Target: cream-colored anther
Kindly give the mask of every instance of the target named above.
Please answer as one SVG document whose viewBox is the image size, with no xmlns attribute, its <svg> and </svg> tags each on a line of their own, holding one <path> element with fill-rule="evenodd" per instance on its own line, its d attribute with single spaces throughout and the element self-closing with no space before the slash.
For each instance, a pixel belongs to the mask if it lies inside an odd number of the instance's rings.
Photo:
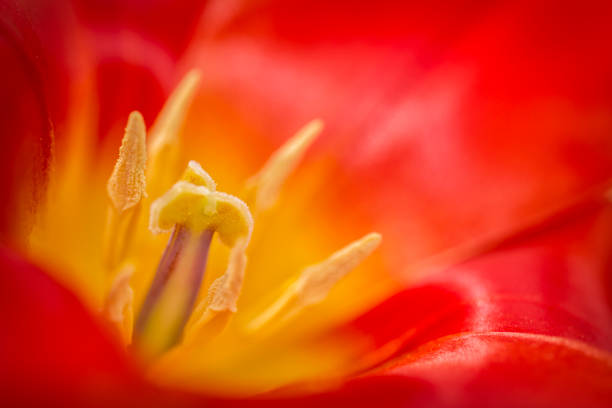
<svg viewBox="0 0 612 408">
<path fill-rule="evenodd" d="M 249 332 L 255 332 L 272 323 L 282 324 L 294 317 L 297 313 L 307 306 L 320 302 L 324 299 L 335 284 L 349 272 L 354 269 L 377 248 L 381 241 L 381 235 L 377 233 L 370 233 L 333 254 L 323 262 L 305 268 L 300 275 L 278 299 L 260 315 L 251 322 L 247 328 Z"/>
<path fill-rule="evenodd" d="M 133 299 L 134 297 L 133 290 L 130 285 L 130 280 L 134 270 L 133 265 L 127 265 L 119 272 L 112 285 L 105 302 L 104 313 L 109 322 L 113 324 L 121 335 L 123 341 L 127 346 L 131 342 L 133 327 Z"/>
<path fill-rule="evenodd" d="M 272 155 L 259 172 L 248 180 L 246 184 L 246 195 L 252 199 L 256 212 L 265 211 L 275 204 L 283 184 L 288 177 L 295 169 L 306 152 L 306 151 L 323 129 L 323 122 L 318 119 L 314 119 L 302 128 L 282 146 L 276 151 Z"/>
<path fill-rule="evenodd" d="M 229 320 L 230 315 L 237 311 L 237 302 L 241 291 L 245 273 L 247 261 L 246 253 L 247 243 L 246 239 L 239 239 L 231 250 L 227 267 L 225 273 L 214 281 L 209 288 L 208 295 L 196 308 L 192 316 L 193 324 L 189 325 L 185 333 L 185 342 L 190 343 L 193 339 L 207 337 L 202 333 L 207 333 L 208 328 L 204 327 L 214 318 L 219 319 L 220 315 L 225 314 L 228 316 L 222 316 L 223 324 L 218 324 L 217 331 L 222 330 Z"/>
<path fill-rule="evenodd" d="M 143 117 L 139 112 L 135 111 L 130 114 L 120 149 L 119 156 L 107 185 L 108 196 L 117 212 L 121 213 L 134 206 L 140 202 L 142 198 L 146 195 L 145 190 L 146 184 L 145 173 L 147 156 L 146 149 L 146 131 Z"/>
<path fill-rule="evenodd" d="M 145 174 L 147 161 L 146 144 L 146 131 L 144 121 L 140 113 L 135 111 L 130 114 L 115 166 L 107 184 L 107 192 L 111 203 L 108 208 L 103 248 L 104 265 L 112 272 L 125 257 L 128 251 L 140 211 L 141 203 L 146 194 L 145 190 L 146 186 Z"/>
<path fill-rule="evenodd" d="M 178 132 L 184 121 L 189 106 L 194 96 L 201 79 L 201 73 L 195 69 L 190 71 L 185 75 L 167 100 L 159 114 L 156 121 L 151 130 L 151 138 L 149 142 L 151 156 L 155 156 L 164 145 L 175 143 Z"/>
<path fill-rule="evenodd" d="M 296 291 L 299 295 L 303 305 L 307 305 L 317 303 L 323 300 L 334 285 L 349 272 L 355 268 L 377 248 L 381 241 L 381 235 L 377 233 L 371 233 L 354 242 L 331 255 L 329 258 L 319 264 L 307 267 L 302 273 L 296 283 Z"/>
<path fill-rule="evenodd" d="M 187 73 L 167 100 L 151 130 L 149 142 L 149 165 L 147 173 L 150 195 L 154 198 L 161 194 L 177 178 L 180 154 L 179 131 L 184 122 L 189 107 L 196 93 L 200 81 L 201 75 L 198 70 L 193 70 Z"/>
<path fill-rule="evenodd" d="M 226 271 L 223 275 L 214 281 L 210 288 L 207 301 L 208 309 L 216 312 L 229 311 L 235 313 L 237 301 L 241 290 L 247 261 L 246 252 L 247 243 L 246 239 L 239 239 L 231 250 Z"/>
</svg>

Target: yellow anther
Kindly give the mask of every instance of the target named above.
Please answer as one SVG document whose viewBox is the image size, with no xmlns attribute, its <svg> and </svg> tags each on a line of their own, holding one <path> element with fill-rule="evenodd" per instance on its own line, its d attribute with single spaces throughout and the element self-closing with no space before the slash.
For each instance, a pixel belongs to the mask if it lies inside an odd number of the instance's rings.
<svg viewBox="0 0 612 408">
<path fill-rule="evenodd" d="M 207 188 L 211 191 L 216 191 L 216 183 L 212 178 L 201 166 L 198 162 L 191 160 L 188 165 L 181 178 L 181 180 L 185 181 L 198 186 L 203 186 Z"/>
<path fill-rule="evenodd" d="M 306 268 L 302 273 L 296 284 L 296 292 L 299 293 L 302 304 L 307 305 L 320 302 L 327 296 L 327 294 L 336 283 L 349 272 L 355 268 L 377 248 L 381 241 L 381 235 L 377 233 L 371 233 L 354 242 L 331 255 L 328 259 L 318 264 Z"/>
<path fill-rule="evenodd" d="M 196 233 L 206 229 L 215 230 L 224 244 L 231 247 L 235 245 L 238 239 L 243 238 L 248 242 L 250 238 L 253 226 L 253 220 L 250 212 L 246 204 L 236 197 L 221 192 L 213 191 L 203 186 L 196 185 L 182 180 L 176 183 L 163 195 L 151 205 L 150 222 L 150 230 L 155 233 L 168 232 L 176 225 L 181 225 Z"/>
<path fill-rule="evenodd" d="M 256 212 L 265 211 L 275 204 L 283 184 L 288 177 L 295 169 L 304 155 L 308 147 L 312 144 L 323 128 L 323 122 L 317 119 L 310 122 L 301 129 L 271 156 L 259 172 L 247 181 L 246 190 L 246 195 L 252 198 Z"/>
<path fill-rule="evenodd" d="M 300 275 L 278 299 L 260 315 L 252 321 L 248 328 L 249 332 L 255 332 L 273 323 L 282 324 L 294 317 L 305 307 L 322 301 L 337 282 L 349 272 L 355 268 L 378 247 L 381 241 L 381 235 L 377 233 L 371 233 L 352 243 L 333 254 L 323 262 L 305 268 Z"/>
<path fill-rule="evenodd" d="M 130 114 L 116 164 L 107 184 L 107 190 L 111 203 L 108 208 L 107 219 L 104 241 L 104 261 L 110 272 L 118 265 L 125 256 L 131 240 L 139 213 L 141 200 L 146 196 L 145 188 L 146 152 L 146 133 L 144 121 L 140 113 L 135 111 Z"/>
<path fill-rule="evenodd" d="M 114 325 L 120 334 L 125 345 L 130 344 L 132 336 L 133 324 L 133 291 L 130 285 L 130 279 L 133 273 L 134 269 L 132 265 L 128 265 L 118 274 L 113 283 L 105 302 L 104 310 L 104 314 L 109 321 Z"/>
<path fill-rule="evenodd" d="M 242 288 L 247 260 L 246 253 L 247 241 L 240 238 L 232 248 L 230 254 L 227 268 L 225 273 L 213 282 L 209 290 L 207 298 L 200 303 L 195 310 L 192 317 L 194 323 L 189 326 L 186 331 L 184 340 L 186 344 L 191 342 L 195 339 L 202 339 L 214 333 L 221 331 L 229 320 L 230 315 L 237 311 L 237 302 Z M 213 319 L 218 321 L 214 328 L 206 327 Z"/>
<path fill-rule="evenodd" d="M 163 107 L 150 133 L 149 148 L 149 164 L 147 175 L 149 182 L 149 191 L 154 199 L 171 185 L 178 175 L 180 152 L 178 134 L 187 114 L 188 109 L 194 97 L 199 84 L 201 76 L 199 70 L 192 70 L 184 77 L 170 96 Z"/>
<path fill-rule="evenodd" d="M 109 197 L 115 209 L 120 213 L 134 206 L 139 203 L 145 194 L 145 190 L 146 182 L 145 178 L 146 160 L 146 131 L 144 121 L 142 116 L 139 112 L 135 111 L 130 114 L 120 149 L 119 153 L 119 157 L 116 163 L 112 174 L 108 181 L 107 188 Z"/>
<path fill-rule="evenodd" d="M 194 69 L 187 73 L 183 78 L 169 97 L 160 112 L 151 132 L 150 147 L 152 156 L 158 153 L 159 149 L 165 145 L 175 143 L 177 134 L 184 121 L 189 106 L 194 96 L 201 79 L 201 75 L 199 71 Z"/>
<path fill-rule="evenodd" d="M 247 262 L 246 251 L 247 244 L 245 239 L 241 239 L 236 244 L 231 251 L 226 272 L 212 284 L 209 290 L 208 308 L 213 311 L 219 312 L 226 311 L 236 312 L 236 305 L 241 289 Z"/>
</svg>

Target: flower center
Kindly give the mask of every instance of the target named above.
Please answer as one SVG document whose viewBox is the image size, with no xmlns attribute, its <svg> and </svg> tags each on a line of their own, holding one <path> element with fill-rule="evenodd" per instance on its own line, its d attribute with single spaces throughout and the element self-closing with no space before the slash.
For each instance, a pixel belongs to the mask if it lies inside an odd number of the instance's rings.
<svg viewBox="0 0 612 408">
<path fill-rule="evenodd" d="M 116 328 L 124 342 L 143 360 L 158 366 L 167 365 L 211 341 L 224 330 L 236 312 L 245 274 L 248 270 L 247 256 L 253 228 L 259 226 L 263 214 L 272 212 L 283 185 L 322 129 L 322 121 L 316 120 L 309 123 L 272 155 L 259 172 L 245 182 L 241 198 L 218 191 L 215 181 L 196 161 L 190 161 L 181 176 L 180 170 L 178 133 L 199 82 L 199 73 L 191 72 L 183 80 L 167 101 L 149 135 L 149 144 L 142 116 L 136 111 L 130 115 L 116 164 L 107 185 L 109 201 L 106 224 L 103 256 L 109 282 L 103 313 Z M 336 283 L 357 266 L 379 245 L 381 238 L 378 233 L 370 233 L 332 254 L 323 261 L 305 268 L 273 299 L 243 326 L 241 335 L 263 337 L 282 330 L 311 305 L 321 302 Z M 134 290 L 130 283 L 135 261 L 141 256 L 152 256 L 133 248 L 141 248 L 151 234 L 171 234 L 140 307 L 134 305 Z M 225 272 L 206 288 L 202 288 L 209 252 L 213 250 L 212 240 L 214 236 L 230 250 Z M 197 304 L 198 294 L 205 289 L 208 295 Z M 148 214 L 148 231 L 142 225 Z"/>
</svg>

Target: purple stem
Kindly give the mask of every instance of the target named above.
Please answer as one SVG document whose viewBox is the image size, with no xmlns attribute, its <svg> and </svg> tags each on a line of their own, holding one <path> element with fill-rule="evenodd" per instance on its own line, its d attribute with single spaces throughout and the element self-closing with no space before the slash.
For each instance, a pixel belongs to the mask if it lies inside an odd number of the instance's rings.
<svg viewBox="0 0 612 408">
<path fill-rule="evenodd" d="M 187 228 L 177 225 L 174 229 L 158 265 L 155 276 L 137 318 L 134 330 L 135 344 L 143 333 L 156 304 L 163 293 L 170 279 L 174 274 L 179 272 L 176 267 L 181 256 L 186 256 L 184 253 L 192 239 L 198 239 L 196 255 L 190 263 L 191 264 L 189 273 L 191 282 L 190 290 L 187 294 L 187 305 L 183 315 L 179 317 L 176 333 L 171 336 L 171 342 L 168 347 L 173 346 L 180 338 L 184 328 L 192 312 L 203 278 L 213 231 L 207 230 L 195 235 L 190 232 Z"/>
</svg>

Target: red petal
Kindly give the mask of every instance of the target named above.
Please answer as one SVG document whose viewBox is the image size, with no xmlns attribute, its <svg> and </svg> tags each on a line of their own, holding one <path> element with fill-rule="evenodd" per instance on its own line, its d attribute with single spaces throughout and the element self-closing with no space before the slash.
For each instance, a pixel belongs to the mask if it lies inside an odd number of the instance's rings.
<svg viewBox="0 0 612 408">
<path fill-rule="evenodd" d="M 389 12 L 374 25 L 367 25 L 380 5 L 356 14 L 359 18 L 345 22 L 343 7 L 323 10 L 310 2 L 303 8 L 283 14 L 284 6 L 268 9 L 270 17 L 246 19 L 246 33 L 266 22 L 287 40 L 279 42 L 265 31 L 261 42 L 241 39 L 239 31 L 227 34 L 220 47 L 212 49 L 219 89 L 250 108 L 258 101 L 258 114 L 287 115 L 289 124 L 319 112 L 330 119 L 335 148 L 344 146 L 346 154 L 337 158 L 342 168 L 357 179 L 355 184 L 333 186 L 339 193 L 365 197 L 365 208 L 397 245 L 394 252 L 409 251 L 402 260 L 413 259 L 471 238 L 471 234 L 513 229 L 528 218 L 607 178 L 610 173 L 610 59 L 608 53 L 607 10 L 569 9 L 508 5 L 496 10 L 432 6 Z M 606 404 L 610 397 L 610 357 L 599 349 L 612 349 L 609 294 L 610 211 L 578 219 L 572 226 L 500 247 L 496 252 L 456 267 L 374 310 L 350 327 L 381 347 L 399 338 L 401 349 L 411 352 L 392 365 L 326 394 L 288 402 L 294 405 L 424 403 L 478 405 L 532 403 L 546 405 Z M 4 253 L 0 270 L 0 305 L 7 315 L 0 346 L 2 394 L 7 398 L 54 398 L 80 403 L 89 400 L 108 402 L 123 397 L 162 406 L 176 395 L 169 393 L 159 399 L 155 389 L 141 386 L 125 361 L 74 297 L 32 267 Z M 178 405 L 210 402 L 202 396 L 176 396 Z M 350 58 L 337 54 L 351 42 Z M 298 14 L 312 18 L 295 21 L 291 17 Z M 416 236 L 407 250 L 406 236 Z M 405 111 L 418 113 L 406 121 Z M 368 119 L 355 125 L 355 116 Z M 259 65 L 246 64 L 237 55 Z M 585 62 L 577 69 L 573 62 Z"/>
<path fill-rule="evenodd" d="M 357 389 L 364 387 L 391 388 L 378 396 L 391 402 L 390 406 L 515 407 L 607 407 L 612 396 L 612 355 L 589 347 L 582 343 L 544 336 L 512 333 L 484 333 L 459 335 L 429 343 L 367 378 L 354 381 L 352 387 Z M 371 398 L 369 403 L 375 403 L 376 398 Z M 407 400 L 412 404 L 401 403 Z"/>
<path fill-rule="evenodd" d="M 196 0 L 182 1 L 179 7 L 173 0 L 135 0 L 128 2 L 117 0 L 72 0 L 80 19 L 83 24 L 102 31 L 133 31 L 146 38 L 176 58 L 181 54 L 193 35 L 199 16 L 208 1 Z"/>
<path fill-rule="evenodd" d="M 612 251 L 612 211 L 609 207 L 601 209 L 584 208 L 566 225 L 550 226 L 545 230 L 508 242 L 492 252 L 451 268 L 428 279 L 418 286 L 403 291 L 357 319 L 345 329 L 361 338 L 374 350 L 362 350 L 364 364 L 384 360 L 402 350 L 409 352 L 428 342 L 463 333 L 511 332 L 543 335 L 583 342 L 599 349 L 612 351 L 612 324 L 610 258 Z"/>
<path fill-rule="evenodd" d="M 137 382 L 123 355 L 73 294 L 59 285 L 38 269 L 0 248 L 0 308 L 3 312 L 0 340 L 0 394 L 4 405 L 7 400 L 16 402 L 20 400 L 61 401 L 106 400 L 106 393 L 111 395 Z"/>
<path fill-rule="evenodd" d="M 50 119 L 40 61 L 40 46 L 26 18 L 19 14 L 19 9 L 3 4 L 0 7 L 0 60 L 2 64 L 0 71 L 0 189 L 2 196 L 0 203 L 0 241 L 11 245 L 20 244 L 28 233 L 32 225 L 35 211 L 44 198 L 51 159 L 51 150 L 52 140 Z"/>
<path fill-rule="evenodd" d="M 97 115 L 87 119 L 98 125 L 97 129 L 88 130 L 92 137 L 107 137 L 111 131 L 113 136 L 120 139 L 129 112 L 135 109 L 141 110 L 150 125 L 177 78 L 176 62 L 191 37 L 202 10 L 207 3 L 199 0 L 182 2 L 180 7 L 168 0 L 141 1 L 84 1 L 76 0 L 63 2 L 43 1 L 27 3 L 8 0 L 2 2 L 15 12 L 4 16 L 10 26 L 21 19 L 26 22 L 17 26 L 18 31 L 29 30 L 32 34 L 29 42 L 41 42 L 36 57 L 43 67 L 42 75 L 47 89 L 52 115 L 58 139 L 58 148 L 62 150 L 70 120 L 74 121 L 75 112 Z M 27 51 L 32 47 L 28 44 L 16 44 Z"/>
<path fill-rule="evenodd" d="M 493 251 L 428 278 L 422 284 L 399 293 L 331 336 L 350 334 L 357 344 L 369 345 L 354 354 L 358 366 L 387 361 L 380 367 L 344 384 L 335 391 L 308 397 L 300 402 L 325 405 L 331 401 L 394 406 L 551 406 L 607 406 L 612 395 L 612 278 L 610 274 L 612 247 L 612 209 L 609 205 L 592 204 L 579 207 L 566 217 L 511 239 Z"/>
<path fill-rule="evenodd" d="M 108 137 L 111 131 L 113 137 L 120 138 L 128 114 L 136 109 L 142 112 L 148 125 L 152 123 L 165 98 L 177 79 L 176 61 L 190 40 L 202 10 L 207 2 L 199 0 L 182 1 L 179 7 L 173 0 L 136 1 L 104 0 L 89 1 L 73 0 L 85 36 L 96 58 L 96 88 L 100 108 L 98 134 L 100 138 Z"/>
<path fill-rule="evenodd" d="M 299 398 L 265 401 L 263 406 L 289 404 L 293 407 L 311 406 L 326 407 L 342 406 L 365 407 L 512 407 L 607 407 L 612 396 L 612 356 L 579 343 L 541 336 L 510 333 L 462 334 L 430 343 L 414 351 L 401 360 L 380 371 L 352 381 L 331 392 Z"/>
<path fill-rule="evenodd" d="M 318 153 L 335 157 L 337 167 L 320 186 L 307 206 L 343 209 L 335 211 L 337 224 L 355 225 L 365 219 L 385 237 L 384 249 L 396 270 L 410 272 L 405 265 L 447 249 L 501 237 L 532 222 L 534 218 L 553 211 L 591 188 L 609 182 L 612 171 L 612 56 L 604 51 L 612 47 L 611 8 L 608 3 L 587 1 L 573 4 L 553 2 L 384 2 L 273 1 L 240 16 L 212 39 L 206 38 L 193 48 L 189 62 L 202 65 L 207 81 L 207 104 L 217 110 L 205 120 L 213 122 L 211 128 L 243 134 L 245 122 L 258 137 L 240 139 L 249 153 L 262 151 L 262 137 L 271 137 L 270 150 L 301 124 L 314 117 L 322 117 L 328 123 Z"/>
<path fill-rule="evenodd" d="M 377 349 L 362 351 L 369 353 L 391 348 L 393 352 L 404 351 L 405 355 L 381 368 L 342 385 L 336 390 L 298 398 L 277 397 L 239 403 L 248 405 L 336 406 L 341 403 L 354 405 L 419 406 L 426 404 L 461 406 L 555 406 L 588 404 L 603 407 L 611 394 L 612 358 L 608 350 L 612 350 L 612 329 L 610 307 L 610 257 L 612 241 L 612 209 L 591 205 L 579 209 L 568 222 L 518 237 L 490 253 L 452 268 L 387 301 L 344 329 L 368 339 Z M 150 406 L 236 406 L 238 401 L 216 400 L 204 396 L 159 389 L 143 383 L 74 296 L 36 269 L 3 251 L 0 258 L 0 306 L 5 312 L 0 348 L 0 385 L 4 401 L 59 401 L 77 406 L 138 403 Z M 390 353 L 381 353 L 377 358 L 386 359 Z"/>
</svg>

